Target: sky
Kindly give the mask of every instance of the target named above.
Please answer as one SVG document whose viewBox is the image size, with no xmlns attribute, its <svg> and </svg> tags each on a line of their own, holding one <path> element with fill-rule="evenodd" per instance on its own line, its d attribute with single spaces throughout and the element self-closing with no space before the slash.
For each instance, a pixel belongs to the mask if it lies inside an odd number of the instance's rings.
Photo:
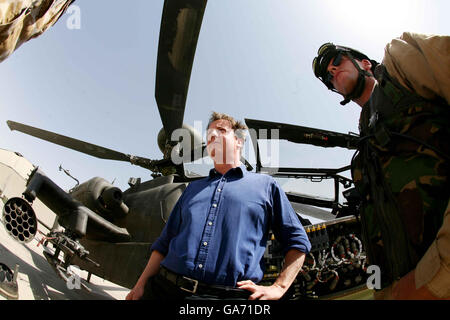
<svg viewBox="0 0 450 320">
<path fill-rule="evenodd" d="M 74 187 L 74 181 L 58 169 L 61 165 L 82 182 L 99 175 L 125 191 L 129 177 L 141 177 L 143 181 L 151 179 L 150 171 L 122 162 L 99 159 L 70 150 L 9 129 L 6 120 L 16 121 L 126 153 L 161 160 L 162 155 L 157 146 L 157 135 L 162 126 L 154 96 L 157 49 L 163 0 L 105 1 L 75 0 L 76 11 L 69 11 L 51 28 L 39 37 L 24 44 L 0 65 L 0 148 L 16 151 L 43 170 L 49 177 L 64 189 Z M 210 0 L 207 4 L 197 47 L 187 100 L 184 122 L 205 128 L 211 111 L 225 112 L 240 120 L 246 118 L 286 123 L 347 133 L 358 131 L 360 107 L 353 103 L 341 107 L 341 96 L 330 91 L 314 77 L 311 65 L 319 47 L 326 42 L 349 46 L 365 53 L 371 58 L 381 62 L 386 44 L 406 31 L 450 35 L 450 2 L 446 0 L 345 1 L 317 0 Z M 339 148 L 325 148 L 280 143 L 279 162 L 281 166 L 336 168 L 348 165 L 354 152 Z M 78 14 L 79 26 L 73 24 L 74 14 Z M 246 155 L 254 161 L 254 156 L 247 150 Z"/>
</svg>

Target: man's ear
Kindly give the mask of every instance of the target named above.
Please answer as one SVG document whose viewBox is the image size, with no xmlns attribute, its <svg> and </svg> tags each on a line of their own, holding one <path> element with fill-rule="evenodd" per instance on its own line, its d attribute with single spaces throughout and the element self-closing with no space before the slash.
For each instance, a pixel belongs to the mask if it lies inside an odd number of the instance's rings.
<svg viewBox="0 0 450 320">
<path fill-rule="evenodd" d="M 244 144 L 244 140 L 240 138 L 236 137 L 237 141 L 237 146 L 241 149 L 243 148 Z"/>
<path fill-rule="evenodd" d="M 367 71 L 371 71 L 372 65 L 370 61 L 366 59 L 362 59 L 364 60 L 361 60 L 362 64 L 362 68 Z"/>
</svg>

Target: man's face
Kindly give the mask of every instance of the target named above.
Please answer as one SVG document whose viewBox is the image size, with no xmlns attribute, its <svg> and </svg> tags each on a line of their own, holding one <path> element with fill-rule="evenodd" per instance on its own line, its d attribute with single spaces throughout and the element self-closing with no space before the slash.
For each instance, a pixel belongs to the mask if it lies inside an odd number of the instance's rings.
<svg viewBox="0 0 450 320">
<path fill-rule="evenodd" d="M 213 160 L 215 164 L 233 164 L 235 161 L 235 156 L 240 154 L 235 151 L 239 151 L 241 147 L 241 142 L 235 135 L 234 131 L 231 126 L 231 124 L 228 120 L 220 119 L 222 120 L 217 120 L 211 123 L 207 131 L 207 150 L 209 155 Z"/>
<path fill-rule="evenodd" d="M 338 92 L 344 95 L 351 93 L 356 85 L 358 77 L 358 71 L 349 58 L 342 54 L 340 62 L 336 67 L 333 63 L 336 58 L 332 58 L 327 68 L 328 73 L 332 76 L 331 83 Z M 359 65 L 360 61 L 356 60 Z"/>
</svg>

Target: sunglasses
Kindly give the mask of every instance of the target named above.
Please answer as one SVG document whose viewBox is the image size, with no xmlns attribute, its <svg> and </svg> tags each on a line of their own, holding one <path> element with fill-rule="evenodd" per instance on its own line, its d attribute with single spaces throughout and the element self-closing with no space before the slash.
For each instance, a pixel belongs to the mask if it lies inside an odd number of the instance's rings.
<svg viewBox="0 0 450 320">
<path fill-rule="evenodd" d="M 343 55 L 342 53 L 338 53 L 334 59 L 332 63 L 333 66 L 337 67 L 341 64 Z M 333 78 L 333 75 L 328 71 L 326 71 L 326 77 L 324 77 L 325 81 L 330 83 Z"/>
<path fill-rule="evenodd" d="M 336 67 L 342 63 L 342 56 L 344 55 L 342 51 L 336 49 L 336 46 L 331 43 L 326 43 L 320 47 L 318 51 L 318 55 L 313 61 L 313 69 L 315 74 L 329 89 L 333 89 L 335 87 L 330 83 L 334 76 L 328 72 L 327 68 L 330 61 L 334 58 L 332 65 Z"/>
</svg>

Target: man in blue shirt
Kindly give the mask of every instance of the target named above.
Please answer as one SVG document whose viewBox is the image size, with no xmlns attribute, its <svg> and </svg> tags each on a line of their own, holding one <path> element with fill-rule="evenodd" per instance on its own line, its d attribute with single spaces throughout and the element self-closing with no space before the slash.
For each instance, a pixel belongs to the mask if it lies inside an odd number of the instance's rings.
<svg viewBox="0 0 450 320">
<path fill-rule="evenodd" d="M 273 178 L 267 175 L 246 172 L 245 166 L 241 166 L 240 158 L 245 138 L 245 125 L 224 114 L 213 113 L 208 125 L 207 150 L 215 165 L 208 177 L 190 183 L 176 204 L 163 231 L 152 247 L 152 254 L 146 267 L 132 291 L 128 294 L 127 299 L 149 298 L 154 299 L 177 299 L 197 297 L 228 298 L 268 299 L 275 300 L 281 298 L 290 286 L 301 268 L 305 258 L 311 247 L 309 240 L 301 224 L 285 194 Z M 263 257 L 270 229 L 284 248 L 285 260 L 283 270 L 272 286 L 263 286 L 255 284 L 262 279 L 264 271 Z"/>
</svg>

